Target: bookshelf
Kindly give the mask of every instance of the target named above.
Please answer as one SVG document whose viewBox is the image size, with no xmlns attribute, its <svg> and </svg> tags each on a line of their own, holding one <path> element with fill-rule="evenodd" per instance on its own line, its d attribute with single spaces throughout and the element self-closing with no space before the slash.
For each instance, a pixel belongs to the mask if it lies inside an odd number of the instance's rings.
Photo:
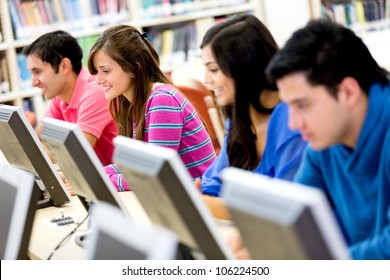
<svg viewBox="0 0 390 280">
<path fill-rule="evenodd" d="M 370 50 L 371 53 L 379 64 L 389 70 L 390 70 L 390 58 L 388 55 L 388 51 L 390 48 L 390 0 L 322 0 L 320 9 L 321 17 L 329 19 L 349 27 L 359 36 L 361 37 Z"/>
<path fill-rule="evenodd" d="M 390 25 L 390 1 L 388 0 L 322 0 L 321 5 L 321 15 L 351 28 L 354 32 L 363 37 L 369 33 L 385 29 L 389 29 Z"/>
<path fill-rule="evenodd" d="M 35 111 L 39 120 L 41 116 L 45 105 L 39 90 L 31 88 L 29 74 L 25 72 L 24 58 L 20 55 L 23 47 L 29 44 L 36 38 L 46 32 L 61 29 L 68 31 L 78 39 L 84 51 L 84 64 L 88 55 L 89 49 L 101 32 L 111 25 L 122 23 L 132 25 L 148 33 L 148 38 L 160 52 L 163 71 L 170 72 L 184 63 L 193 59 L 199 58 L 199 45 L 204 33 L 215 21 L 232 14 L 247 12 L 254 13 L 268 26 L 274 34 L 282 34 L 285 38 L 286 28 L 288 35 L 292 28 L 300 27 L 308 19 L 316 15 L 312 12 L 320 9 L 312 7 L 320 4 L 320 0 L 178 0 L 0 0 L 0 64 L 0 84 L 1 88 L 0 97 L 0 103 L 6 103 L 22 107 L 27 104 L 32 106 L 31 110 Z M 288 25 L 282 24 L 280 20 L 284 10 L 291 10 L 291 2 L 297 2 L 303 7 L 304 14 L 293 8 L 295 16 Z"/>
</svg>

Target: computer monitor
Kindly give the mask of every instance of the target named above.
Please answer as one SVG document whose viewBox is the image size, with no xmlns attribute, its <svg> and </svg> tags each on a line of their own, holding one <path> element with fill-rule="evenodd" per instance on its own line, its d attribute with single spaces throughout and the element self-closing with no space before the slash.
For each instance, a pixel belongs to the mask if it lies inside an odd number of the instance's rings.
<svg viewBox="0 0 390 280">
<path fill-rule="evenodd" d="M 217 225 L 203 200 L 200 193 L 196 188 L 188 171 L 176 151 L 167 148 L 121 136 L 117 136 L 114 140 L 115 147 L 114 154 L 114 159 L 121 171 L 148 215 L 152 223 L 174 231 L 180 242 L 191 249 L 194 255 L 201 253 L 195 258 L 218 259 L 229 259 L 234 258 L 218 230 Z"/>
<path fill-rule="evenodd" d="M 273 178 L 232 167 L 228 167 L 221 174 L 223 187 L 221 196 L 225 201 L 235 224 L 241 234 L 243 242 L 253 259 L 282 259 L 286 260 L 295 259 L 350 259 L 348 249 L 331 208 L 324 193 L 319 189 L 309 187 L 282 180 Z"/>
<path fill-rule="evenodd" d="M 89 202 L 100 201 L 104 201 L 113 205 L 130 215 L 120 198 L 114 186 L 105 171 L 103 166 L 92 147 L 77 124 L 46 117 L 42 121 L 43 127 L 41 133 L 41 137 L 52 156 L 61 169 L 73 189 L 77 195 L 85 199 L 88 203 L 84 205 L 88 210 Z"/>
<path fill-rule="evenodd" d="M 14 106 L 0 104 L 0 154 L 1 158 L 0 162 L 6 163 L 10 165 L 30 172 L 35 175 L 35 182 L 41 189 L 47 199 L 50 199 L 50 205 L 61 205 L 70 201 L 71 197 L 54 167 L 47 153 L 31 125 L 27 119 L 21 108 Z"/>
<path fill-rule="evenodd" d="M 110 204 L 100 202 L 92 206 L 91 215 L 93 222 L 93 227 L 90 236 L 90 242 L 87 247 L 87 255 L 86 259 L 99 260 L 172 260 L 176 258 L 178 243 L 176 237 L 172 232 L 162 228 L 141 226 L 136 224 L 120 210 Z"/>
<path fill-rule="evenodd" d="M 34 176 L 30 173 L 23 170 L 17 169 L 11 166 L 1 165 L 0 180 L 0 259 L 5 260 L 28 259 L 27 253 L 37 202 L 41 195 L 40 189 L 34 186 Z"/>
</svg>

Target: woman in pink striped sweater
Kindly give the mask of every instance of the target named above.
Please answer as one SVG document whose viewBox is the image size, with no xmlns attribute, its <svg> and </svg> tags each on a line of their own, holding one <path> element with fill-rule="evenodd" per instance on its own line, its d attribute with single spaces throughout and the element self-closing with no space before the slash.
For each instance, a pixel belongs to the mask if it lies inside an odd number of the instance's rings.
<svg viewBox="0 0 390 280">
<path fill-rule="evenodd" d="M 193 107 L 172 84 L 159 68 L 159 56 L 147 39 L 146 35 L 140 33 L 135 27 L 124 25 L 118 25 L 107 29 L 96 42 L 90 52 L 88 62 L 89 71 L 96 76 L 96 82 L 104 88 L 105 96 L 110 102 L 110 111 L 118 126 L 119 134 L 176 150 L 187 168 L 193 179 L 199 178 L 215 159 L 215 153 L 209 136 L 202 122 Z M 117 166 L 112 164 L 104 168 L 119 191 L 130 190 Z"/>
</svg>

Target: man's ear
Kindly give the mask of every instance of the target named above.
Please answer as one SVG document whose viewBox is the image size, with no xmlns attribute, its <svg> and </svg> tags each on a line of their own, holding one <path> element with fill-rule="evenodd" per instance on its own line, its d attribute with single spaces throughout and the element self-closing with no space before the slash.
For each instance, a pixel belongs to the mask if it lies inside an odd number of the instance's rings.
<svg viewBox="0 0 390 280">
<path fill-rule="evenodd" d="M 348 106 L 352 106 L 352 107 L 357 103 L 363 92 L 358 82 L 354 78 L 350 77 L 345 77 L 341 82 L 339 85 L 339 89 L 338 96 L 339 101 L 347 105 Z"/>
<path fill-rule="evenodd" d="M 70 62 L 69 58 L 65 57 L 66 58 L 63 58 L 59 66 L 59 72 L 62 73 L 67 74 L 73 70 L 73 67 L 71 61 Z"/>
</svg>

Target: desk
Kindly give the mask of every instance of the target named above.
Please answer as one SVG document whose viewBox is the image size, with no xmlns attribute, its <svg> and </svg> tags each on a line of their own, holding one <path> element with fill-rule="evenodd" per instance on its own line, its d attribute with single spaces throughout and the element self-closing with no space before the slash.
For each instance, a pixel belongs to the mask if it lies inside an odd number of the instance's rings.
<svg viewBox="0 0 390 280">
<path fill-rule="evenodd" d="M 47 259 L 52 251 L 67 234 L 72 231 L 73 227 L 70 227 L 65 230 L 54 230 L 47 225 L 46 221 L 54 217 L 59 217 L 62 210 L 65 215 L 75 217 L 77 217 L 82 220 L 87 214 L 87 212 L 77 196 L 73 196 L 71 202 L 62 206 L 58 207 L 53 206 L 37 210 L 35 216 L 29 246 L 29 255 L 30 259 Z M 52 259 L 84 259 L 84 249 L 79 246 L 75 243 L 75 237 L 71 236 L 68 242 L 53 255 Z M 80 227 L 82 228 L 77 233 L 78 235 L 85 233 L 85 226 Z"/>
<path fill-rule="evenodd" d="M 86 217 L 87 213 L 78 196 L 72 196 L 71 202 L 62 206 L 58 207 L 53 206 L 37 210 L 35 216 L 29 247 L 29 255 L 30 259 L 46 260 L 54 249 L 68 233 L 72 231 L 74 227 L 59 230 L 47 225 L 47 221 L 54 217 L 59 217 L 64 213 L 63 215 L 75 217 L 80 221 Z M 74 260 L 81 260 L 85 259 L 85 249 L 76 244 L 75 240 L 75 236 L 81 235 L 87 232 L 87 221 L 82 225 L 70 239 L 53 254 L 52 259 L 63 260 L 69 259 Z M 146 225 L 153 225 L 133 192 L 120 192 L 119 195 L 124 203 L 132 218 L 136 223 Z M 236 229 L 232 226 L 231 222 L 225 221 L 218 221 L 219 228 L 221 229 L 221 235 L 226 239 L 230 236 L 237 233 Z"/>
<path fill-rule="evenodd" d="M 47 259 L 50 254 L 66 235 L 71 232 L 74 226 L 63 229 L 57 229 L 60 227 L 49 226 L 47 222 L 54 217 L 60 217 L 64 213 L 63 215 L 75 217 L 79 221 L 83 220 L 86 216 L 87 212 L 77 196 L 72 196 L 72 199 L 70 203 L 57 207 L 53 206 L 37 210 L 35 216 L 29 247 L 29 255 L 30 259 Z M 87 221 L 85 221 L 83 225 L 70 238 L 64 245 L 56 251 L 52 257 L 52 259 L 67 259 L 80 260 L 85 259 L 85 249 L 76 244 L 75 240 L 75 236 L 85 234 L 87 230 Z M 133 220 L 137 223 L 147 225 L 151 225 L 149 218 L 136 197 L 133 192 L 119 192 L 119 196 L 123 201 Z"/>
</svg>

